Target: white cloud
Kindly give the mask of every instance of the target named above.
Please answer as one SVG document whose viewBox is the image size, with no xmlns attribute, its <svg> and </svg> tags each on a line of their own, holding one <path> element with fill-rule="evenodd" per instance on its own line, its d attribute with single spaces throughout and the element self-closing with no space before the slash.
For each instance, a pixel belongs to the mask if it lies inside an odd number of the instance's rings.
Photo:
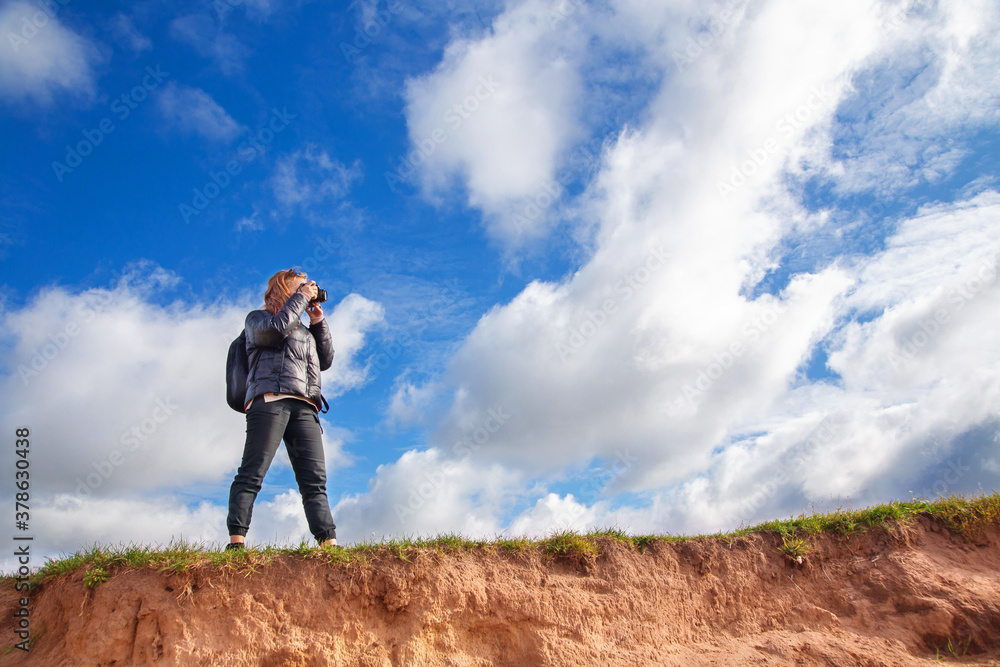
<svg viewBox="0 0 1000 667">
<path fill-rule="evenodd" d="M 498 466 L 482 465 L 471 456 L 458 460 L 444 456 L 438 449 L 422 451 L 408 451 L 393 463 L 379 466 L 368 492 L 345 498 L 333 508 L 334 519 L 338 526 L 338 539 L 352 542 L 380 538 L 385 535 L 433 536 L 445 533 L 456 533 L 471 537 L 492 538 L 500 532 L 501 510 L 515 500 L 518 492 L 519 475 Z"/>
<path fill-rule="evenodd" d="M 120 495 L 113 497 L 82 497 L 76 494 L 57 492 L 54 496 L 37 496 L 33 498 L 31 519 L 35 532 L 32 551 L 34 556 L 31 564 L 33 568 L 43 565 L 42 554 L 55 558 L 91 547 L 95 542 L 104 545 L 131 545 L 166 546 L 173 539 L 183 539 L 189 542 L 210 541 L 226 542 L 226 510 L 205 501 L 188 509 L 178 497 L 168 495 L 142 499 Z M 0 561 L 0 569 L 6 572 L 16 569 L 15 559 L 7 557 Z"/>
<path fill-rule="evenodd" d="M 0 8 L 0 31 L 4 44 L 0 51 L 0 95 L 10 100 L 18 101 L 29 100 L 41 106 L 51 106 L 62 93 L 88 102 L 95 97 L 94 67 L 104 60 L 100 48 L 63 25 L 58 16 L 51 8 L 17 0 Z M 55 3 L 51 3 L 52 9 L 59 6 Z"/>
<path fill-rule="evenodd" d="M 309 144 L 305 148 L 283 156 L 278 159 L 271 179 L 271 183 L 277 202 L 287 209 L 305 208 L 331 200 L 341 199 L 348 193 L 353 183 L 361 178 L 362 173 L 358 160 L 349 167 L 335 159 L 331 159 L 325 150 L 321 150 L 315 145 Z"/>
<path fill-rule="evenodd" d="M 845 304 L 863 311 L 882 311 L 878 317 L 864 323 L 852 322 L 839 333 L 837 350 L 830 356 L 830 366 L 843 375 L 845 388 L 879 392 L 886 396 L 934 395 L 940 392 L 962 399 L 952 406 L 953 397 L 939 407 L 952 416 L 968 414 L 961 422 L 969 425 L 985 418 L 991 411 L 989 379 L 998 367 L 988 359 L 992 325 L 1000 323 L 996 320 L 997 272 L 1000 259 L 1000 231 L 994 223 L 1000 213 L 1000 195 L 989 191 L 969 201 L 931 207 L 903 222 L 883 253 L 863 263 L 859 286 Z"/>
<path fill-rule="evenodd" d="M 995 192 L 987 191 L 969 199 L 950 204 L 927 205 L 912 218 L 900 221 L 896 233 L 887 241 L 887 250 L 872 259 L 862 259 L 859 273 L 861 282 L 851 296 L 849 305 L 862 311 L 896 307 L 906 302 L 914 303 L 944 290 L 956 283 L 970 278 L 984 267 L 993 267 L 1000 238 L 1000 229 L 991 223 L 998 213 L 1000 202 Z"/>
<path fill-rule="evenodd" d="M 257 206 L 252 206 L 252 211 L 251 215 L 242 217 L 235 223 L 234 227 L 237 232 L 242 232 L 246 230 L 253 231 L 260 231 L 264 229 L 263 224 L 260 219 L 260 212 Z"/>
<path fill-rule="evenodd" d="M 209 140 L 225 142 L 231 141 L 245 128 L 234 120 L 209 94 L 198 88 L 193 88 L 171 81 L 163 88 L 158 97 L 158 105 L 160 112 L 169 123 L 186 133 L 198 134 Z"/>
<path fill-rule="evenodd" d="M 331 377 L 329 385 L 332 395 L 336 396 L 348 390 L 362 385 L 368 377 L 368 369 L 355 364 L 356 356 L 367 343 L 367 332 L 384 325 L 384 308 L 378 303 L 352 293 L 347 296 L 326 316 L 330 327 L 334 334 L 334 344 L 338 357 L 333 368 L 328 371 Z"/>
<path fill-rule="evenodd" d="M 212 7 L 216 16 L 221 20 L 226 19 L 231 12 L 236 9 L 244 9 L 248 17 L 257 21 L 263 21 L 269 19 L 276 10 L 281 9 L 282 2 L 269 0 L 222 0 L 219 2 L 213 3 Z"/>
<path fill-rule="evenodd" d="M 152 41 L 138 30 L 131 18 L 122 13 L 118 13 L 111 19 L 111 26 L 117 40 L 136 54 L 152 49 Z"/>
<path fill-rule="evenodd" d="M 224 371 L 228 346 L 240 331 L 248 311 L 262 306 L 263 292 L 241 294 L 235 303 L 156 305 L 180 279 L 149 261 L 128 267 L 114 289 L 95 288 L 76 293 L 57 287 L 44 288 L 22 308 L 5 307 L 2 313 L 6 376 L 0 376 L 0 391 L 8 405 L 1 422 L 9 432 L 24 425 L 31 429 L 32 492 L 42 513 L 36 526 L 50 538 L 49 547 L 74 550 L 78 539 L 103 541 L 120 536 L 167 541 L 173 530 L 196 522 L 181 500 L 155 500 L 188 489 L 227 487 L 238 466 L 245 438 L 245 418 L 225 405 Z M 323 374 L 323 394 L 330 398 L 361 382 L 354 357 L 363 345 L 366 329 L 377 325 L 381 306 L 358 295 L 349 295 L 328 313 L 336 353 L 334 366 Z M 351 462 L 342 449 L 350 435 L 321 418 L 327 469 L 330 474 Z M 283 447 L 272 465 L 272 471 L 291 468 Z M 161 505 L 171 520 L 151 521 L 148 508 Z M 1 482 L 9 493 L 11 480 Z M 225 517 L 218 525 L 225 532 Z"/>
<path fill-rule="evenodd" d="M 588 507 L 576 501 L 571 494 L 563 498 L 552 492 L 539 499 L 534 506 L 517 517 L 509 524 L 508 534 L 515 536 L 542 537 L 555 532 L 571 530 L 579 532 L 585 532 L 598 527 L 600 507 L 594 506 Z M 613 527 L 609 525 L 601 527 Z"/>
<path fill-rule="evenodd" d="M 457 174 L 469 190 L 469 203 L 491 215 L 491 232 L 506 241 L 539 234 L 547 219 L 542 216 L 515 221 L 515 213 L 527 199 L 558 188 L 552 186 L 559 157 L 579 131 L 575 106 L 580 103 L 580 81 L 574 63 L 584 45 L 578 32 L 550 24 L 549 15 L 555 2 L 530 0 L 514 6 L 497 18 L 489 35 L 480 40 L 457 39 L 450 44 L 434 73 L 407 81 L 407 125 L 413 147 L 399 173 L 406 177 L 416 164 L 425 189 L 432 195 L 448 185 Z"/>
<path fill-rule="evenodd" d="M 994 37 L 1000 27 L 1000 12 L 994 3 L 972 0 L 959 3 L 904 3 L 902 8 L 883 17 L 880 23 L 882 44 L 872 55 L 867 69 L 855 80 L 856 93 L 844 101 L 841 112 L 846 122 L 836 138 L 841 144 L 829 158 L 821 154 L 812 159 L 825 165 L 841 191 L 874 191 L 883 198 L 924 183 L 937 183 L 953 174 L 969 151 L 962 146 L 962 137 L 979 129 L 995 126 L 1000 118 L 1000 76 L 995 65 L 1000 58 L 1000 49 Z"/>
<path fill-rule="evenodd" d="M 890 127 L 877 127 L 858 141 L 858 158 L 837 163 L 830 157 L 847 109 L 867 113 L 856 87 L 896 56 L 909 57 L 912 43 L 887 22 L 885 8 L 860 0 L 837 4 L 775 0 L 749 9 L 741 3 L 665 7 L 620 1 L 599 32 L 609 39 L 634 35 L 663 75 L 661 89 L 645 110 L 643 124 L 625 131 L 603 157 L 600 173 L 577 204 L 595 219 L 591 254 L 577 271 L 561 281 L 533 281 L 518 296 L 486 313 L 455 356 L 440 384 L 451 404 L 431 439 L 434 462 L 465 463 L 452 446 L 485 429 L 491 410 L 507 416 L 474 458 L 474 470 L 494 469 L 522 482 L 508 493 L 533 495 L 536 504 L 514 516 L 463 493 L 440 512 L 462 505 L 507 526 L 536 532 L 565 516 L 571 525 L 626 525 L 633 530 L 707 532 L 794 511 L 837 497 L 878 503 L 907 492 L 929 493 L 948 467 L 973 466 L 959 481 L 986 480 L 992 459 L 972 464 L 981 441 L 966 436 L 1000 418 L 992 335 L 996 330 L 997 195 L 990 191 L 899 219 L 884 253 L 871 257 L 845 257 L 792 277 L 780 294 L 754 296 L 756 284 L 776 266 L 775 254 L 784 238 L 840 224 L 834 216 L 804 209 L 794 179 L 830 178 L 836 186 L 883 178 L 875 165 L 886 145 L 900 146 Z M 979 2 L 965 7 L 936 5 L 946 19 L 936 33 L 929 20 L 919 28 L 937 77 L 924 87 L 888 80 L 887 97 L 905 99 L 907 140 L 926 157 L 894 165 L 883 180 L 897 184 L 949 177 L 965 155 L 969 136 L 956 131 L 979 126 L 995 112 L 996 53 L 984 43 L 995 16 Z M 424 175 L 431 187 L 453 172 L 463 175 L 472 203 L 485 209 L 524 194 L 524 183 L 502 171 L 516 162 L 536 177 L 554 165 L 555 144 L 523 146 L 506 137 L 519 162 L 493 146 L 504 125 L 485 120 L 494 98 L 428 157 Z M 522 32 L 519 42 L 503 31 L 539 7 L 523 2 L 497 21 L 497 30 L 478 41 L 456 40 L 435 72 L 410 84 L 408 120 L 415 145 L 434 128 L 453 97 L 507 45 L 518 52 L 506 59 L 545 72 L 534 41 L 545 29 Z M 631 463 L 605 477 L 594 501 L 548 492 L 547 484 L 582 466 L 606 466 L 623 458 Z M 392 415 L 402 419 L 433 398 L 404 381 L 391 404 Z M 556 113 L 572 98 L 571 88 L 534 96 L 538 118 L 575 122 Z M 804 373 L 817 351 L 829 352 L 829 367 L 840 376 L 817 382 Z M 608 498 L 621 490 L 642 493 L 646 504 L 611 510 Z M 379 481 L 359 506 L 385 497 Z M 534 79 L 517 69 L 511 83 L 519 89 Z M 942 151 L 927 152 L 945 131 L 952 140 Z M 887 109 L 866 110 L 889 126 Z M 943 308 L 948 323 L 934 327 L 933 318 Z M 915 348 L 897 369 L 891 359 Z"/>
<path fill-rule="evenodd" d="M 170 33 L 173 38 L 186 43 L 193 47 L 200 56 L 212 59 L 224 75 L 232 75 L 242 72 L 244 61 L 250 52 L 234 35 L 221 30 L 208 13 L 198 13 L 177 18 L 170 25 Z"/>
<path fill-rule="evenodd" d="M 431 404 L 441 389 L 432 382 L 420 386 L 403 378 L 398 378 L 395 384 L 388 411 L 388 416 L 390 423 L 408 424 L 417 424 L 425 422 L 429 416 Z"/>
</svg>

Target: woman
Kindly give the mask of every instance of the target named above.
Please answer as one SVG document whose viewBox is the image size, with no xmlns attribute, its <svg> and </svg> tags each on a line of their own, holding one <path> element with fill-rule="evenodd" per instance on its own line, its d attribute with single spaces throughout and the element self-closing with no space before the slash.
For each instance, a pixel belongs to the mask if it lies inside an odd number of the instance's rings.
<svg viewBox="0 0 1000 667">
<path fill-rule="evenodd" d="M 331 334 L 320 303 L 310 301 L 317 296 L 317 285 L 293 268 L 280 271 L 270 278 L 265 296 L 265 308 L 248 313 L 245 325 L 249 366 L 246 400 L 247 434 L 242 462 L 231 487 L 227 525 L 230 537 L 229 549 L 242 549 L 249 526 L 254 502 L 279 443 L 283 439 L 299 488 L 310 531 L 322 547 L 336 545 L 336 533 L 326 492 L 325 460 L 318 414 L 322 403 L 320 373 L 332 365 L 334 354 Z M 300 319 L 303 312 L 309 313 L 310 325 L 306 330 Z"/>
</svg>

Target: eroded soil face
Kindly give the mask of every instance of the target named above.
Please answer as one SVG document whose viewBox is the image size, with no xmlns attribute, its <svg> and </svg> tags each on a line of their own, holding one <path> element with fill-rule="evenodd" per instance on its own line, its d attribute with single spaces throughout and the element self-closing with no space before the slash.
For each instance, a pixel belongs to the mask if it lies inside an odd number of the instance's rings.
<svg viewBox="0 0 1000 667">
<path fill-rule="evenodd" d="M 211 666 L 442 665 L 931 665 L 938 653 L 954 664 L 1000 665 L 1000 532 L 993 526 L 970 539 L 952 535 L 930 518 L 920 518 L 912 527 L 891 533 L 879 528 L 849 539 L 824 536 L 811 539 L 812 550 L 800 564 L 782 552 L 778 536 L 757 534 L 733 541 L 707 537 L 680 543 L 656 542 L 642 553 L 614 539 L 602 539 L 598 555 L 556 559 L 535 552 L 509 555 L 481 550 L 424 553 L 405 562 L 390 554 L 378 555 L 367 564 L 332 564 L 299 556 L 284 556 L 248 575 L 204 565 L 182 573 L 121 569 L 93 591 L 83 586 L 83 571 L 48 580 L 31 599 L 33 646 L 28 654 L 17 650 L 0 657 L 0 666 L 63 666 L 188 665 Z M 20 594 L 7 586 L 0 594 L 4 646 L 16 642 L 12 614 Z"/>
</svg>

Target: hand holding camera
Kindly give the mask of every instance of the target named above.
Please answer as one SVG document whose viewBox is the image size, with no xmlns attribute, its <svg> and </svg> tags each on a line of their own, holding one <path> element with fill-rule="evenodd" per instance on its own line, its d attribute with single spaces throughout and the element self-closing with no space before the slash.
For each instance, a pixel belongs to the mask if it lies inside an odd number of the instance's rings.
<svg viewBox="0 0 1000 667">
<path fill-rule="evenodd" d="M 296 291 L 299 293 L 304 293 L 308 298 L 311 301 L 316 297 L 318 289 L 316 285 L 315 281 L 310 281 L 300 285 Z"/>
<path fill-rule="evenodd" d="M 317 287 L 315 281 L 311 281 L 304 283 L 296 290 L 305 294 L 306 294 L 309 299 L 310 303 L 323 302 L 327 301 L 327 291 Z"/>
<path fill-rule="evenodd" d="M 310 281 L 301 285 L 297 291 L 305 294 L 309 300 L 306 310 L 310 317 L 310 322 L 315 323 L 323 318 L 323 313 L 322 308 L 319 304 L 327 300 L 327 291 L 317 287 L 315 281 Z"/>
</svg>

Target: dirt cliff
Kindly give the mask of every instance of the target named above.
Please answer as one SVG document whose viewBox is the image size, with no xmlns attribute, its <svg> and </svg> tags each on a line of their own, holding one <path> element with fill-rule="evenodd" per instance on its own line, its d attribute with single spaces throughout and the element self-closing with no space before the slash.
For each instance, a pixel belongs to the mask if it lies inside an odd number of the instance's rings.
<svg viewBox="0 0 1000 667">
<path fill-rule="evenodd" d="M 498 548 L 373 550 L 368 558 L 331 563 L 326 555 L 283 554 L 246 572 L 203 563 L 184 571 L 158 571 L 152 567 L 118 569 L 96 588 L 85 587 L 83 568 L 49 578 L 31 594 L 31 651 L 7 650 L 0 659 L 0 667 L 168 665 L 299 667 L 334 665 L 930 665 L 939 657 L 956 664 L 1000 665 L 1000 530 L 991 524 L 965 536 L 950 533 L 939 520 L 927 514 L 907 526 L 877 527 L 849 537 L 820 534 L 807 539 L 812 550 L 799 563 L 775 533 L 754 533 L 740 538 L 699 538 L 683 541 L 652 540 L 642 548 L 611 537 L 595 539 L 596 551 L 553 556 L 536 547 L 510 553 Z M 13 612 L 19 594 L 6 584 L 0 594 L 3 646 L 14 644 Z"/>
</svg>

